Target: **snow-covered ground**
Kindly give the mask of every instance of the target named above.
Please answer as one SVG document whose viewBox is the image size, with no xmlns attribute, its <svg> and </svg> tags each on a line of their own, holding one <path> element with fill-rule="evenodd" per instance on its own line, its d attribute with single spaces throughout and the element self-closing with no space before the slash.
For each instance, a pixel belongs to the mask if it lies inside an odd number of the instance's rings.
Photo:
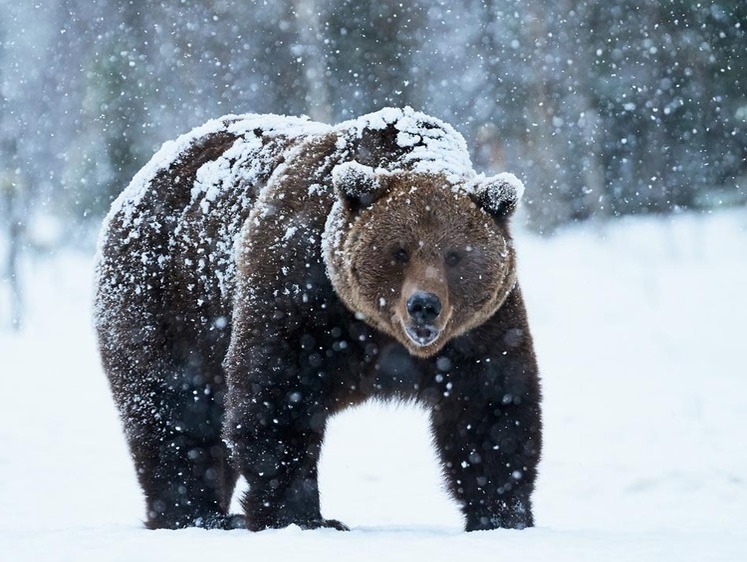
<svg viewBox="0 0 747 562">
<path fill-rule="evenodd" d="M 442 489 L 423 413 L 410 405 L 373 405 L 340 415 L 331 425 L 321 468 L 322 511 L 351 525 L 352 532 L 281 530 L 253 534 L 243 531 L 145 531 L 141 526 L 142 502 L 104 376 L 99 367 L 90 322 L 91 258 L 70 253 L 26 265 L 28 319 L 21 334 L 0 333 L 0 559 L 14 562 L 196 560 L 411 561 L 424 560 L 678 561 L 747 560 L 747 327 L 747 211 L 743 209 L 705 217 L 686 215 L 671 219 L 629 219 L 601 227 L 578 227 L 546 241 L 519 232 L 520 268 L 544 379 L 545 449 L 535 501 L 536 529 L 462 534 L 459 514 Z"/>
</svg>

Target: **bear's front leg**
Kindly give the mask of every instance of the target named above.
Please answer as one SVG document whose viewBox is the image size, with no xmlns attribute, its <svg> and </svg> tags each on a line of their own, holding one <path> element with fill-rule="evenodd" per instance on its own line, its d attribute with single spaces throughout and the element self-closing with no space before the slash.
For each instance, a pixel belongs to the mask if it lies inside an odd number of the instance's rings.
<svg viewBox="0 0 747 562">
<path fill-rule="evenodd" d="M 270 528 L 280 528 L 293 524 L 305 529 L 331 527 L 341 530 L 347 530 L 345 526 L 336 521 L 323 519 L 320 509 L 317 470 L 325 417 L 296 409 L 284 412 L 276 408 L 271 396 L 259 395 L 257 401 L 234 433 L 233 446 L 239 468 L 249 484 L 249 488 L 242 501 L 248 528 L 255 531 Z M 254 427 L 243 429 L 254 422 Z"/>
<path fill-rule="evenodd" d="M 531 500 L 541 445 L 541 425 L 538 393 L 528 392 L 517 395 L 492 387 L 488 377 L 481 384 L 469 378 L 443 385 L 439 401 L 433 406 L 432 427 L 450 489 L 465 515 L 467 531 L 507 528 L 523 529 L 534 525 Z"/>
<path fill-rule="evenodd" d="M 244 376 L 232 376 L 229 369 L 229 392 L 224 433 L 230 448 L 234 464 L 247 481 L 249 488 L 242 501 L 248 528 L 255 531 L 271 528 L 280 528 L 295 524 L 305 529 L 325 527 L 347 530 L 346 526 L 336 520 L 326 520 L 321 516 L 317 475 L 317 466 L 328 413 L 323 397 L 321 376 L 318 371 L 310 372 L 293 361 L 288 349 L 272 351 L 263 346 L 258 359 L 246 368 Z"/>
</svg>

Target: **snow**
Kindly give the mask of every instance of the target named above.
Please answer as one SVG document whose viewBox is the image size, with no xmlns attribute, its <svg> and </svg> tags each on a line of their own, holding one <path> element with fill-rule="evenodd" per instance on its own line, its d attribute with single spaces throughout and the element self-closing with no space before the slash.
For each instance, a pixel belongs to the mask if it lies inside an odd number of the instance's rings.
<svg viewBox="0 0 747 562">
<path fill-rule="evenodd" d="M 747 300 L 747 214 L 740 209 L 711 216 L 682 215 L 671 219 L 632 219 L 571 229 L 551 239 L 538 239 L 520 230 L 517 234 L 520 276 L 543 374 L 545 447 L 535 499 L 536 529 L 462 533 L 460 515 L 443 490 L 423 411 L 411 405 L 372 405 L 339 415 L 331 423 L 320 469 L 323 514 L 349 524 L 352 532 L 288 529 L 251 534 L 243 531 L 148 531 L 141 528 L 142 500 L 105 378 L 99 366 L 90 319 L 92 257 L 68 253 L 24 264 L 29 314 L 22 333 L 0 332 L 3 399 L 0 421 L 0 557 L 14 562 L 211 560 L 251 558 L 262 560 L 447 560 L 660 561 L 743 560 L 747 558 L 747 449 L 743 443 L 747 419 L 747 384 L 743 354 Z"/>
<path fill-rule="evenodd" d="M 367 130 L 381 130 L 392 124 L 399 132 L 396 140 L 400 146 L 413 148 L 406 158 L 416 172 L 444 174 L 452 183 L 462 182 L 474 176 L 467 146 L 462 136 L 447 123 L 414 110 L 410 107 L 400 108 L 388 107 L 352 120 L 345 121 L 333 127 L 301 117 L 266 114 L 227 115 L 211 120 L 171 141 L 167 141 L 135 176 L 129 185 L 114 202 L 104 223 L 111 221 L 114 216 L 122 214 L 125 226 L 135 224 L 136 209 L 148 190 L 153 177 L 179 159 L 199 138 L 225 131 L 238 137 L 236 144 L 219 158 L 199 168 L 194 186 L 184 187 L 191 190 L 193 202 L 202 196 L 201 208 L 207 215 L 211 203 L 230 183 L 232 169 L 244 174 L 246 182 L 252 183 L 251 159 L 256 158 L 263 145 L 255 130 L 269 137 L 301 138 L 334 132 L 340 135 L 350 134 L 359 137 Z M 344 153 L 346 145 L 341 138 L 337 146 L 340 154 Z"/>
<path fill-rule="evenodd" d="M 502 201 L 508 200 L 519 201 L 523 196 L 525 188 L 523 182 L 512 173 L 507 172 L 503 172 L 493 177 L 488 179 L 489 185 L 497 192 L 496 196 Z"/>
<path fill-rule="evenodd" d="M 193 199 L 203 196 L 204 200 L 201 204 L 204 213 L 209 211 L 209 203 L 215 199 L 219 193 L 219 187 L 225 184 L 227 177 L 226 171 L 230 168 L 229 161 L 245 163 L 261 149 L 262 144 L 252 131 L 259 129 L 268 136 L 273 137 L 286 136 L 291 138 L 301 136 L 326 133 L 330 130 L 330 126 L 310 121 L 305 117 L 296 117 L 271 114 L 250 114 L 236 115 L 230 114 L 211 120 L 171 141 L 165 142 L 152 158 L 135 176 L 129 185 L 113 203 L 105 221 L 107 224 L 116 214 L 123 214 L 124 225 L 132 224 L 137 207 L 144 197 L 152 179 L 158 172 L 167 168 L 174 162 L 199 139 L 223 131 L 236 135 L 240 140 L 219 159 L 201 167 L 194 187 L 190 187 Z"/>
<path fill-rule="evenodd" d="M 472 178 L 474 173 L 467 146 L 463 136 L 450 125 L 438 119 L 414 110 L 409 106 L 402 108 L 394 108 L 390 107 L 341 123 L 334 128 L 338 131 L 343 132 L 351 131 L 359 136 L 367 129 L 379 130 L 391 125 L 398 131 L 397 144 L 401 147 L 413 149 L 405 156 L 405 161 L 415 173 L 424 173 L 443 174 L 450 183 L 456 184 Z"/>
<path fill-rule="evenodd" d="M 468 192 L 477 193 L 482 193 L 485 200 L 486 206 L 494 211 L 498 211 L 504 206 L 515 208 L 522 197 L 525 189 L 523 182 L 512 173 L 507 172 L 503 172 L 489 178 L 485 178 L 484 174 L 480 174 L 464 185 L 462 189 Z"/>
<path fill-rule="evenodd" d="M 366 166 L 354 161 L 348 161 L 335 166 L 332 171 L 332 179 L 333 185 L 338 186 L 352 196 L 361 197 L 375 191 L 379 186 L 379 182 L 377 178 L 377 172 L 372 167 Z M 385 173 L 385 170 L 380 170 L 379 173 Z"/>
</svg>

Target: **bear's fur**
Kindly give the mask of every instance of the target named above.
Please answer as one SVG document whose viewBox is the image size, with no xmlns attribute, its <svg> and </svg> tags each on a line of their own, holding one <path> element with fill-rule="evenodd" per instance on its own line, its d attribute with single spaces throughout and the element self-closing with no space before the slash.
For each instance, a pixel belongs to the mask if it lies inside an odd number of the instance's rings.
<svg viewBox="0 0 747 562">
<path fill-rule="evenodd" d="M 463 138 L 445 123 L 409 109 L 387 109 L 333 127 L 287 116 L 224 116 L 164 146 L 115 202 L 103 228 L 97 265 L 96 324 L 102 357 L 145 496 L 148 528 L 206 527 L 264 529 L 296 524 L 304 528 L 345 526 L 320 515 L 316 467 L 328 418 L 336 412 L 372 397 L 415 399 L 430 409 L 433 435 L 449 488 L 465 515 L 467 530 L 532 526 L 531 498 L 541 446 L 540 394 L 538 372 L 522 297 L 516 278 L 516 261 L 508 222 L 521 194 L 521 183 L 508 173 L 487 179 L 473 173 Z M 238 474 L 250 484 L 243 501 L 244 516 L 230 515 L 227 510 Z"/>
</svg>

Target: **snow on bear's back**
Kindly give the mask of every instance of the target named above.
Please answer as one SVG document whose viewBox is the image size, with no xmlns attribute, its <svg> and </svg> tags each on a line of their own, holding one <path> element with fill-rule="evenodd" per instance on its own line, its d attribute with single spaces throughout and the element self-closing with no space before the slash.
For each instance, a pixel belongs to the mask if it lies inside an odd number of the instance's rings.
<svg viewBox="0 0 747 562">
<path fill-rule="evenodd" d="M 153 193 L 158 176 L 182 163 L 190 164 L 189 160 L 195 150 L 203 149 L 207 139 L 221 135 L 234 142 L 230 153 L 224 153 L 215 160 L 210 159 L 197 169 L 197 186 L 190 185 L 178 176 L 174 178 L 181 186 L 183 192 L 189 191 L 194 199 L 204 192 L 209 200 L 216 197 L 216 188 L 227 185 L 228 176 L 227 171 L 238 171 L 242 166 L 227 165 L 233 157 L 244 164 L 252 157 L 259 160 L 258 149 L 262 147 L 261 137 L 292 139 L 326 131 L 329 127 L 311 121 L 304 117 L 290 117 L 271 114 L 245 114 L 241 115 L 227 115 L 210 121 L 170 141 L 165 142 L 146 165 L 140 170 L 113 203 L 104 223 L 104 230 L 113 217 L 120 216 L 124 226 L 135 226 L 138 213 L 147 212 L 143 204 L 149 192 Z M 256 168 L 241 170 L 244 183 L 252 182 L 251 171 Z M 272 151 L 268 150 L 266 156 L 272 156 Z M 210 182 L 215 184 L 211 189 Z"/>
<path fill-rule="evenodd" d="M 386 108 L 339 124 L 335 128 L 353 149 L 349 159 L 374 168 L 403 169 L 419 173 L 442 174 L 453 186 L 462 185 L 475 176 L 465 140 L 454 128 L 438 119 L 406 107 L 402 108 Z"/>
<path fill-rule="evenodd" d="M 128 301 L 157 302 L 160 289 L 165 283 L 184 283 L 191 295 L 186 295 L 199 309 L 211 305 L 225 306 L 233 285 L 233 246 L 241 225 L 250 211 L 256 193 L 274 171 L 288 146 L 306 136 L 318 134 L 331 128 L 305 119 L 271 115 L 231 115 L 212 120 L 173 141 L 166 142 L 114 202 L 103 224 L 98 244 L 96 273 L 99 290 L 96 307 L 102 313 Z"/>
<path fill-rule="evenodd" d="M 340 136 L 338 159 L 343 160 L 356 160 L 375 167 L 404 168 L 419 172 L 441 173 L 452 183 L 461 183 L 475 176 L 463 136 L 446 123 L 407 107 L 402 109 L 387 108 L 341 123 L 334 127 L 311 121 L 306 117 L 293 117 L 268 114 L 229 115 L 211 120 L 172 141 L 167 141 L 138 173 L 114 202 L 104 222 L 103 231 L 107 231 L 109 223 L 116 217 L 121 221 L 121 227 L 129 230 L 132 237 L 137 237 L 137 230 L 144 216 L 157 214 L 159 219 L 170 222 L 167 213 L 179 214 L 193 211 L 196 206 L 208 215 L 218 199 L 238 198 L 247 194 L 254 196 L 258 190 L 252 188 L 265 182 L 277 166 L 280 154 L 304 137 L 320 135 L 333 131 Z M 230 144 L 230 148 L 224 149 L 214 158 L 206 158 L 196 170 L 191 170 L 197 152 L 205 152 L 216 137 Z M 175 169 L 184 169 L 185 173 L 167 173 Z M 394 130 L 395 136 L 387 135 L 387 130 Z"/>
</svg>

